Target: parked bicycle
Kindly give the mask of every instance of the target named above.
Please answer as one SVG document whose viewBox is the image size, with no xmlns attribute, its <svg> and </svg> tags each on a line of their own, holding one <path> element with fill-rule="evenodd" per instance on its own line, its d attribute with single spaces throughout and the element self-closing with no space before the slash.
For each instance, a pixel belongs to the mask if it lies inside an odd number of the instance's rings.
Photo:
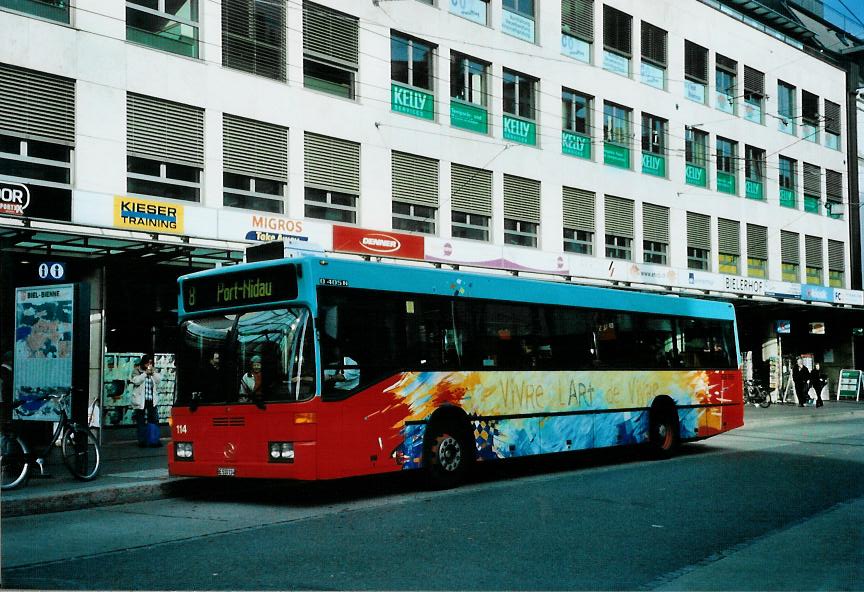
<svg viewBox="0 0 864 592">
<path fill-rule="evenodd" d="M 748 404 L 750 403 L 765 408 L 769 407 L 772 403 L 770 393 L 754 380 L 744 380 L 744 402 Z"/>
<path fill-rule="evenodd" d="M 93 480 L 98 474 L 101 463 L 101 453 L 96 437 L 88 428 L 72 422 L 67 415 L 66 408 L 70 393 L 42 395 L 36 398 L 42 401 L 55 400 L 60 411 L 60 417 L 53 435 L 44 450 L 32 452 L 20 436 L 16 433 L 13 425 L 5 426 L 0 437 L 0 489 L 5 490 L 11 489 L 24 485 L 30 476 L 34 464 L 38 466 L 41 475 L 45 475 L 45 464 L 59 438 L 63 462 L 74 478 L 84 481 Z M 12 407 L 16 409 L 22 405 L 24 401 L 17 401 Z"/>
</svg>

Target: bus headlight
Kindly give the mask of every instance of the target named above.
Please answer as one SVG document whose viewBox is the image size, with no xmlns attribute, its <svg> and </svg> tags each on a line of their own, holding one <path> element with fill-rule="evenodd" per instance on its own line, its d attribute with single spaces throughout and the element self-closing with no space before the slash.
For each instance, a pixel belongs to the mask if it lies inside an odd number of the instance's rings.
<svg viewBox="0 0 864 592">
<path fill-rule="evenodd" d="M 174 452 L 175 460 L 184 461 L 189 461 L 193 460 L 193 444 L 190 442 L 174 442 Z"/>
<path fill-rule="evenodd" d="M 294 447 L 292 442 L 269 442 L 269 462 L 280 463 L 293 463 L 294 459 Z"/>
</svg>

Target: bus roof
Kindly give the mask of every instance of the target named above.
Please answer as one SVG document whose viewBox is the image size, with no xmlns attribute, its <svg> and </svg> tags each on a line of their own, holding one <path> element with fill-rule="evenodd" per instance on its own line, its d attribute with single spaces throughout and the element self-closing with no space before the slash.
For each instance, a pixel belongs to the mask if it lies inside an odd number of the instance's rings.
<svg viewBox="0 0 864 592">
<path fill-rule="evenodd" d="M 323 285 L 361 289 L 532 303 L 664 314 L 678 316 L 735 320 L 734 308 L 731 303 L 602 287 L 578 285 L 571 282 L 529 278 L 472 271 L 440 269 L 424 266 L 387 263 L 312 255 L 300 255 L 295 257 L 250 263 L 189 274 L 180 278 L 181 288 L 186 281 L 265 269 L 277 273 L 280 266 L 301 267 L 302 286 L 299 291 L 299 299 L 313 300 L 312 292 L 316 286 Z M 181 297 L 180 314 L 186 313 Z"/>
</svg>

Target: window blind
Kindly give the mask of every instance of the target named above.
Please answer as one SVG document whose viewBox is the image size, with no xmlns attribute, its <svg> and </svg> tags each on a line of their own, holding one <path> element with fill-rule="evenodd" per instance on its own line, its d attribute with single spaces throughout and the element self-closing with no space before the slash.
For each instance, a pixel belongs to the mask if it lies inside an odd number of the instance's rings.
<svg viewBox="0 0 864 592">
<path fill-rule="evenodd" d="M 753 258 L 768 259 L 767 238 L 767 227 L 758 225 L 747 224 L 747 256 Z"/>
<path fill-rule="evenodd" d="M 341 63 L 357 69 L 359 61 L 358 18 L 315 3 L 304 0 L 303 5 L 303 41 L 304 53 Z"/>
<path fill-rule="evenodd" d="M 724 254 L 740 256 L 741 252 L 740 243 L 740 223 L 733 220 L 718 218 L 718 248 L 719 252 Z"/>
<path fill-rule="evenodd" d="M 534 223 L 540 223 L 540 181 L 504 174 L 504 217 L 510 219 Z"/>
<path fill-rule="evenodd" d="M 669 244 L 669 208 L 649 203 L 643 203 L 642 207 L 643 213 L 643 239 L 649 241 L 657 242 Z"/>
<path fill-rule="evenodd" d="M 285 65 L 286 31 L 285 0 L 222 0 L 222 57 L 224 66 L 279 80 L 285 82 Z"/>
<path fill-rule="evenodd" d="M 451 167 L 451 206 L 453 211 L 478 214 L 485 216 L 492 216 L 492 175 L 490 171 L 453 163 Z"/>
<path fill-rule="evenodd" d="M 803 165 L 803 189 L 805 194 L 816 197 L 821 198 L 821 170 L 818 166 L 805 162 Z"/>
<path fill-rule="evenodd" d="M 840 105 L 827 100 L 824 101 L 825 116 L 825 128 L 827 132 L 837 135 L 841 134 L 841 116 Z"/>
<path fill-rule="evenodd" d="M 844 243 L 841 241 L 837 241 L 829 239 L 828 242 L 828 249 L 829 269 L 833 271 L 845 271 Z"/>
<path fill-rule="evenodd" d="M 595 206 L 596 194 L 593 192 L 564 186 L 562 191 L 563 203 L 563 223 L 565 228 L 591 232 L 595 232 Z"/>
<path fill-rule="evenodd" d="M 396 201 L 433 207 L 437 208 L 439 203 L 439 161 L 422 156 L 393 151 L 391 157 L 392 200 Z"/>
<path fill-rule="evenodd" d="M 764 73 L 755 69 L 745 65 L 744 68 L 744 89 L 745 93 L 752 93 L 760 96 L 764 96 Z"/>
<path fill-rule="evenodd" d="M 203 131 L 204 109 L 153 97 L 131 93 L 127 93 L 127 150 L 130 155 L 170 162 L 174 162 L 204 168 L 203 148 Z"/>
<path fill-rule="evenodd" d="M 632 55 L 632 16 L 607 5 L 604 5 L 603 15 L 604 47 L 610 50 L 620 53 L 629 57 Z"/>
<path fill-rule="evenodd" d="M 822 238 L 805 234 L 805 245 L 806 265 L 809 267 L 814 267 L 819 268 L 823 267 Z"/>
<path fill-rule="evenodd" d="M 706 85 L 708 81 L 708 50 L 690 41 L 685 40 L 685 77 L 692 80 Z"/>
<path fill-rule="evenodd" d="M 807 122 L 812 123 L 818 123 L 820 117 L 819 112 L 819 96 L 804 90 L 802 90 L 802 119 Z"/>
<path fill-rule="evenodd" d="M 561 11 L 562 9 L 562 31 L 568 34 L 590 43 L 594 42 L 594 0 L 562 0 Z"/>
<path fill-rule="evenodd" d="M 702 249 L 711 251 L 710 225 L 710 216 L 692 212 L 687 212 L 687 233 L 688 247 Z"/>
<path fill-rule="evenodd" d="M 781 231 L 781 259 L 782 263 L 787 263 L 796 265 L 800 264 L 800 239 L 798 233 L 782 230 Z"/>
<path fill-rule="evenodd" d="M 271 179 L 288 182 L 287 151 L 288 129 L 274 124 L 251 120 L 228 114 L 223 115 L 223 165 L 224 171 L 254 177 Z"/>
<path fill-rule="evenodd" d="M 615 196 L 606 195 L 604 201 L 605 205 L 604 212 L 606 233 L 629 238 L 634 238 L 634 202 L 631 200 Z"/>
<path fill-rule="evenodd" d="M 312 133 L 307 131 L 304 136 L 304 180 L 307 187 L 358 195 L 360 191 L 360 144 L 353 142 Z"/>
<path fill-rule="evenodd" d="M 843 195 L 843 175 L 839 172 L 826 169 L 825 173 L 826 177 L 826 198 L 834 201 L 842 201 Z"/>
<path fill-rule="evenodd" d="M 37 139 L 47 139 L 73 145 L 75 141 L 75 81 L 69 79 L 11 65 L 0 64 L 0 129 L 22 136 Z"/>
<path fill-rule="evenodd" d="M 641 54 L 643 58 L 657 65 L 665 67 L 667 64 L 667 31 L 643 21 L 641 24 Z"/>
<path fill-rule="evenodd" d="M 716 54 L 715 60 L 717 69 L 724 71 L 733 75 L 737 75 L 737 61 L 731 59 L 720 54 Z"/>
</svg>

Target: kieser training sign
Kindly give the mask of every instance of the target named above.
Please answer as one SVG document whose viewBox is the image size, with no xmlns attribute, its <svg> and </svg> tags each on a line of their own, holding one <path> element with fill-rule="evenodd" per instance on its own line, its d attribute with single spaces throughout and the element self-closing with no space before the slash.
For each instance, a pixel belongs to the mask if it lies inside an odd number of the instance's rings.
<svg viewBox="0 0 864 592">
<path fill-rule="evenodd" d="M 171 203 L 128 197 L 114 196 L 114 226 L 118 228 L 133 230 L 178 234 L 182 234 L 184 230 L 183 206 Z"/>
</svg>

